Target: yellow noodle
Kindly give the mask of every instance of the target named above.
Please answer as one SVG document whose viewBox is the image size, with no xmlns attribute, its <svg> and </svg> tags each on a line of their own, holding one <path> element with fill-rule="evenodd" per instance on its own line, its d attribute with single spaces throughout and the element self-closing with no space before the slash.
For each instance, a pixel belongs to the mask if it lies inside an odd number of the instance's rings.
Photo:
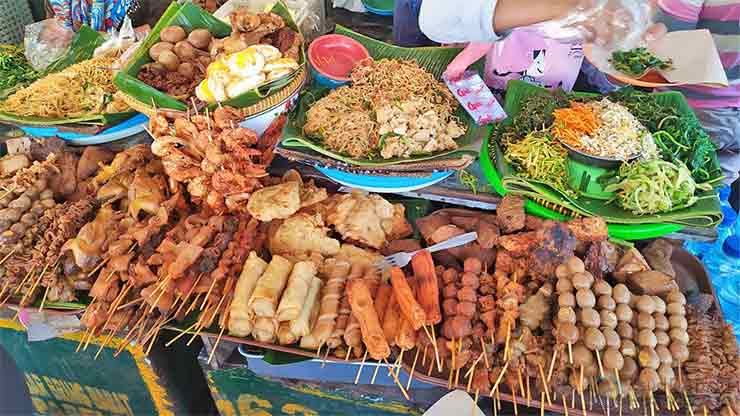
<svg viewBox="0 0 740 416">
<path fill-rule="evenodd" d="M 116 88 L 112 82 L 114 73 L 112 68 L 117 59 L 116 54 L 107 54 L 84 61 L 71 66 L 60 72 L 52 74 L 38 80 L 27 87 L 17 92 L 0 104 L 0 111 L 20 116 L 47 118 L 75 118 L 90 115 L 127 111 L 128 107 L 118 100 L 113 98 Z"/>
</svg>

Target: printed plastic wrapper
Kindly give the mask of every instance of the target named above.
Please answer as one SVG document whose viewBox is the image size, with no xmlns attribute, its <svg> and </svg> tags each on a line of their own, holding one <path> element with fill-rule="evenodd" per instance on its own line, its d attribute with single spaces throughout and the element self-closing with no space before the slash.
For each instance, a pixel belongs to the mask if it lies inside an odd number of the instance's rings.
<svg viewBox="0 0 740 416">
<path fill-rule="evenodd" d="M 70 29 L 65 27 L 62 23 L 55 19 L 48 19 L 25 26 L 24 44 L 26 59 L 35 70 L 40 71 L 44 70 L 53 62 L 64 54 L 74 37 L 75 33 Z"/>
<path fill-rule="evenodd" d="M 609 51 L 620 50 L 628 50 L 643 44 L 643 36 L 651 25 L 654 10 L 649 1 L 641 0 L 580 0 L 577 6 L 567 15 L 560 19 L 539 24 L 534 26 L 547 37 L 563 41 L 578 41 L 593 42 L 598 46 Z"/>
<path fill-rule="evenodd" d="M 449 89 L 459 102 L 478 125 L 486 125 L 503 119 L 508 117 L 500 104 L 478 73 L 471 70 L 463 73 L 462 76 L 456 79 L 443 78 Z"/>
</svg>

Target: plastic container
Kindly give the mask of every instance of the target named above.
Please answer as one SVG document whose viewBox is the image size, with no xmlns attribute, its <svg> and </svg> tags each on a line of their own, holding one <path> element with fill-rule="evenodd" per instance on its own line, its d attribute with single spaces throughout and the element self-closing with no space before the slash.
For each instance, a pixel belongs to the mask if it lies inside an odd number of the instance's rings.
<svg viewBox="0 0 740 416">
<path fill-rule="evenodd" d="M 720 248 L 728 236 L 734 234 L 738 234 L 735 232 L 737 221 L 737 213 L 729 202 L 729 197 L 732 189 L 726 185 L 719 189 L 720 206 L 723 216 L 723 220 L 717 227 L 717 238 L 714 242 L 684 241 L 685 249 L 698 258 L 702 260 L 706 253 L 715 248 Z"/>
<path fill-rule="evenodd" d="M 414 47 L 434 45 L 435 43 L 423 34 L 419 26 L 419 14 L 422 0 L 396 0 L 393 15 L 393 37 L 395 45 L 403 47 Z"/>
<path fill-rule="evenodd" d="M 308 49 L 308 59 L 310 63 L 313 77 L 321 85 L 329 88 L 333 88 L 350 83 L 349 75 L 353 68 L 362 60 L 369 58 L 369 53 L 365 47 L 357 41 L 346 36 L 335 34 L 321 36 L 312 42 Z"/>
<path fill-rule="evenodd" d="M 733 325 L 736 333 L 740 330 L 740 236 L 735 235 L 731 235 L 724 242 L 721 247 L 716 248 L 708 253 L 710 254 L 705 257 L 704 263 L 715 289 L 718 293 L 718 297 L 726 320 Z"/>
</svg>

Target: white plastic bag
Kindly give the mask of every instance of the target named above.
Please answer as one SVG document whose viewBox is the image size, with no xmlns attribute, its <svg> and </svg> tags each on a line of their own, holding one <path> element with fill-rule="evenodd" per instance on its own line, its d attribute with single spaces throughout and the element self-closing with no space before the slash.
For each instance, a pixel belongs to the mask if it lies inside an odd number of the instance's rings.
<svg viewBox="0 0 740 416">
<path fill-rule="evenodd" d="M 579 0 L 578 5 L 567 15 L 560 19 L 536 25 L 538 30 L 550 38 L 565 41 L 578 41 L 593 42 L 598 46 L 610 51 L 631 49 L 641 44 L 645 33 L 652 24 L 653 8 L 648 0 Z"/>
<path fill-rule="evenodd" d="M 50 64 L 61 56 L 66 51 L 74 36 L 74 32 L 55 19 L 48 19 L 25 26 L 24 45 L 26 58 L 33 68 L 38 71 L 46 69 Z"/>
<path fill-rule="evenodd" d="M 112 50 L 124 50 L 132 45 L 136 40 L 136 35 L 130 19 L 127 15 L 122 24 L 120 32 L 114 29 L 111 29 L 108 39 L 94 51 L 94 56 L 100 56 Z"/>
</svg>

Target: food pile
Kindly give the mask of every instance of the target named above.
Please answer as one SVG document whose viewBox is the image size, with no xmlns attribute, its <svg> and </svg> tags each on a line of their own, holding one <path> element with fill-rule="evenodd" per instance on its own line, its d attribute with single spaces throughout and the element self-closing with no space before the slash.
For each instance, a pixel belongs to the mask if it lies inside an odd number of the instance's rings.
<svg viewBox="0 0 740 416">
<path fill-rule="evenodd" d="M 614 68 L 623 73 L 634 78 L 639 78 L 654 70 L 671 70 L 674 62 L 670 59 L 662 59 L 656 56 L 645 47 L 639 47 L 626 51 L 617 51 L 613 52 L 610 61 Z"/>
<path fill-rule="evenodd" d="M 615 201 L 619 206 L 635 215 L 664 213 L 690 207 L 698 201 L 698 193 L 709 189 L 721 180 L 722 176 L 714 145 L 695 119 L 681 114 L 672 106 L 664 103 L 654 95 L 626 88 L 603 97 L 584 97 L 558 91 L 537 93 L 524 98 L 519 112 L 509 123 L 496 125 L 489 150 L 494 158 L 500 143 L 504 158 L 513 168 L 517 176 L 548 185 L 565 194 L 577 196 L 579 191 L 569 186 L 568 152 L 578 152 L 603 159 L 622 161 L 621 167 L 611 174 L 591 179 L 603 184 L 606 192 L 616 192 Z"/>
<path fill-rule="evenodd" d="M 308 110 L 304 131 L 307 136 L 317 140 L 328 149 L 354 158 L 373 159 L 407 158 L 413 155 L 434 153 L 458 148 L 455 140 L 465 134 L 465 128 L 454 114 L 459 106 L 447 87 L 414 62 L 384 59 L 365 63 L 355 68 L 350 75 L 352 85 L 338 88 L 319 100 Z"/>
<path fill-rule="evenodd" d="M 18 116 L 63 119 L 130 111 L 129 107 L 121 100 L 115 96 L 117 90 L 112 81 L 114 71 L 118 58 L 118 53 L 114 51 L 73 65 L 57 73 L 50 74 L 36 81 L 24 88 L 16 92 L 0 103 L 0 111 Z"/>
<path fill-rule="evenodd" d="M 244 9 L 237 9 L 230 16 L 232 31 L 231 36 L 221 39 L 214 38 L 207 29 L 195 29 L 188 34 L 183 27 L 175 25 L 163 29 L 160 34 L 160 41 L 149 48 L 149 55 L 153 62 L 143 65 L 137 76 L 143 82 L 184 102 L 196 97 L 203 101 L 210 103 L 233 98 L 262 84 L 285 76 L 297 68 L 303 39 L 301 35 L 288 27 L 282 17 L 273 13 L 251 13 Z"/>
<path fill-rule="evenodd" d="M 0 98 L 4 98 L 14 91 L 27 85 L 39 78 L 40 75 L 38 71 L 34 70 L 25 58 L 23 49 L 13 45 L 0 45 Z"/>
</svg>

